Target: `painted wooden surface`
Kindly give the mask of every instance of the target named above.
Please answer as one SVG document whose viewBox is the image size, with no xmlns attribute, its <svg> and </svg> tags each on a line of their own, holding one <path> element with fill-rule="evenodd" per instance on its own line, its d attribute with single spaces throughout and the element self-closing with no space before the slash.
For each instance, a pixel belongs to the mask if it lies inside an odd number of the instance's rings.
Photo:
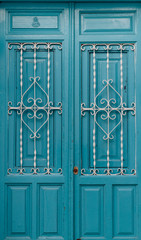
<svg viewBox="0 0 141 240">
<path fill-rule="evenodd" d="M 141 131 L 140 126 L 141 112 L 140 108 L 141 104 L 140 91 L 141 87 L 140 74 L 141 50 L 141 33 L 140 29 L 141 13 L 141 5 L 137 3 L 102 3 L 31 3 L 0 3 L 0 10 L 0 92 L 1 110 L 0 143 L 1 147 L 0 156 L 1 161 L 0 168 L 1 183 L 0 206 L 0 240 L 44 239 L 61 240 L 70 240 L 83 239 L 87 240 L 102 239 L 108 240 L 115 239 L 119 240 L 124 239 L 141 239 L 141 180 L 140 147 Z M 81 53 L 81 44 L 90 43 L 135 43 L 136 47 L 135 59 L 130 51 L 123 53 L 124 97 L 129 106 L 132 101 L 136 100 L 136 117 L 126 116 L 124 123 L 124 168 L 133 169 L 136 157 L 137 169 L 137 175 L 113 176 L 97 176 L 91 175 L 85 176 L 81 175 L 81 168 L 86 168 L 89 172 L 93 167 L 93 146 L 92 142 L 93 118 L 88 112 L 84 118 L 81 117 L 81 100 L 89 105 L 93 98 L 93 66 L 92 51 L 87 48 L 85 52 Z M 50 163 L 56 174 L 60 166 L 64 172 L 60 174 L 44 175 L 43 170 L 46 165 L 46 147 L 47 143 L 46 126 L 41 131 L 42 138 L 38 141 L 37 154 L 37 165 L 41 172 L 34 176 L 30 171 L 33 164 L 33 143 L 29 136 L 28 130 L 24 127 L 23 142 L 23 166 L 27 170 L 23 176 L 15 172 L 20 165 L 19 129 L 20 125 L 19 116 L 14 112 L 8 117 L 8 101 L 12 101 L 15 105 L 19 101 L 20 91 L 19 79 L 20 75 L 20 52 L 15 48 L 8 50 L 8 42 L 62 42 L 61 52 L 55 47 L 51 54 L 50 99 L 56 104 L 61 100 L 63 109 L 62 116 L 55 113 L 50 117 Z M 46 88 L 47 71 L 46 67 L 48 60 L 46 50 L 37 51 L 37 71 L 41 78 L 41 87 Z M 33 73 L 33 52 L 29 50 L 23 55 L 23 64 L 24 83 L 25 90 L 29 85 L 29 78 Z M 110 56 L 110 73 L 114 81 L 114 87 L 119 90 L 119 73 L 120 55 L 114 50 Z M 110 166 L 116 170 L 120 165 L 120 138 L 118 128 L 116 134 L 116 140 L 112 145 Z M 96 55 L 96 63 L 98 74 L 98 92 L 102 86 L 101 81 L 105 78 L 106 54 L 100 51 Z M 97 166 L 102 169 L 106 167 L 105 146 L 101 139 L 102 133 L 97 130 Z M 78 175 L 73 175 L 73 166 L 78 166 L 79 170 Z M 38 89 L 36 93 L 44 99 L 44 94 Z M 12 169 L 13 173 L 7 174 L 8 167 Z"/>
</svg>

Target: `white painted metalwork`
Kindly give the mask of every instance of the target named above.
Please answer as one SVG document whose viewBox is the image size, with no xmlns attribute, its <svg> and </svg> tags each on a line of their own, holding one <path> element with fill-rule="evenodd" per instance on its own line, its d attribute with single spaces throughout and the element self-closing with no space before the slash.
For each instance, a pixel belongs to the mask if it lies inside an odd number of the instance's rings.
<svg viewBox="0 0 141 240">
<path fill-rule="evenodd" d="M 117 175 L 127 175 L 126 170 L 123 165 L 123 117 L 127 111 L 131 111 L 131 114 L 134 115 L 136 110 L 134 101 L 131 105 L 131 107 L 127 107 L 125 102 L 123 102 L 123 49 L 124 51 L 128 45 L 131 49 L 131 50 L 135 51 L 135 44 L 129 43 L 110 43 L 106 44 L 81 44 L 81 51 L 85 51 L 86 46 L 90 46 L 90 48 L 93 52 L 93 76 L 94 98 L 94 102 L 90 104 L 90 107 L 86 107 L 85 103 L 81 103 L 81 116 L 83 117 L 88 110 L 94 117 L 93 136 L 93 169 L 90 169 L 90 175 Z M 107 141 L 107 167 L 102 174 L 96 166 L 96 125 L 104 132 L 103 140 Z M 121 94 L 112 86 L 113 80 L 109 78 L 109 52 L 113 49 L 113 45 L 120 54 L 120 84 Z M 104 86 L 97 95 L 96 92 L 96 53 L 99 49 L 99 46 L 106 53 L 107 57 L 107 62 L 106 66 L 107 72 L 107 79 L 103 81 Z M 114 139 L 113 133 L 120 124 L 120 141 L 121 167 L 117 169 L 117 173 L 110 168 L 110 140 Z M 97 118 L 97 114 L 102 111 L 101 120 L 107 120 L 107 131 L 98 123 Z M 110 88 L 119 96 L 120 100 L 120 104 L 114 107 L 113 104 L 116 104 L 116 98 L 110 98 Z M 101 105 L 106 104 L 106 105 L 102 107 L 97 104 L 97 99 L 104 90 L 108 91 L 107 92 L 107 98 L 100 99 Z M 113 111 L 120 115 L 120 119 L 118 123 L 114 126 L 112 130 L 110 130 L 110 120 L 115 120 L 117 116 Z M 131 174 L 136 175 L 136 168 L 131 170 Z M 81 172 L 82 175 L 86 175 L 86 169 L 82 169 Z M 135 165 L 136 167 L 136 162 Z"/>
<path fill-rule="evenodd" d="M 62 104 L 63 103 L 59 102 L 57 107 L 53 106 L 53 104 L 50 100 L 49 94 L 50 84 L 50 72 L 51 68 L 50 57 L 50 50 L 54 47 L 52 46 L 58 45 L 58 49 L 62 50 L 62 44 L 60 43 L 34 43 L 29 42 L 25 43 L 9 43 L 8 46 L 9 50 L 12 49 L 13 45 L 17 45 L 17 49 L 20 50 L 20 85 L 21 97 L 20 102 L 18 102 L 17 106 L 12 106 L 12 102 L 10 100 L 8 103 L 8 114 L 11 115 L 13 110 L 16 110 L 17 112 L 20 116 L 20 169 L 16 170 L 21 174 L 25 173 L 25 168 L 23 168 L 23 124 L 30 130 L 31 134 L 30 133 L 30 138 L 33 139 L 34 143 L 34 165 L 31 171 L 33 174 L 37 174 L 38 171 L 39 173 L 39 168 L 37 168 L 37 138 L 40 138 L 41 136 L 39 132 L 44 125 L 47 124 L 47 165 L 44 169 L 45 174 L 49 174 L 54 171 L 50 167 L 50 141 L 49 116 L 54 112 L 52 111 L 57 110 L 59 114 L 62 114 Z M 25 92 L 23 92 L 23 51 L 26 51 L 27 45 L 28 47 L 30 46 L 34 53 L 33 52 L 34 72 L 34 76 L 29 79 L 31 82 L 30 86 L 27 88 Z M 40 79 L 40 77 L 36 75 L 37 69 L 37 50 L 41 47 L 39 46 L 43 46 L 47 51 L 48 60 L 47 65 L 47 92 L 43 89 L 39 83 Z M 42 103 L 42 99 L 41 98 L 37 98 L 36 93 L 36 89 L 37 85 L 45 95 L 47 100 L 46 101 L 45 105 L 43 106 L 38 105 L 38 103 Z M 30 126 L 24 121 L 23 117 L 24 113 L 26 113 L 27 110 L 33 112 L 27 114 L 27 117 L 34 120 L 34 130 L 32 130 Z M 25 95 L 32 87 L 34 90 L 34 97 L 28 97 L 27 102 L 32 104 L 30 107 L 25 105 L 23 101 Z M 39 112 L 37 112 L 41 110 L 46 113 L 46 118 L 42 125 L 37 129 L 37 124 L 36 120 L 38 119 L 42 119 L 43 118 L 43 114 Z M 62 168 L 58 168 L 58 173 L 62 173 Z M 8 174 L 12 173 L 12 169 L 8 169 Z"/>
<path fill-rule="evenodd" d="M 123 64 L 122 55 L 123 47 L 124 46 L 120 45 L 120 70 L 121 84 L 121 107 L 123 104 Z M 123 112 L 121 115 L 121 140 L 120 138 L 121 142 L 121 171 L 123 174 L 123 118 L 122 120 L 123 116 Z"/>
</svg>

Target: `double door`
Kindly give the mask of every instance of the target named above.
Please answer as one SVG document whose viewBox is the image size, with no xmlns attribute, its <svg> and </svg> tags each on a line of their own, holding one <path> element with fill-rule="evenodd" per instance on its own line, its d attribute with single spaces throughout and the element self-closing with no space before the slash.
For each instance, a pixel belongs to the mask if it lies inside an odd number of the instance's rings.
<svg viewBox="0 0 141 240">
<path fill-rule="evenodd" d="M 0 28 L 1 32 L 0 47 L 1 56 L 0 60 L 1 70 L 0 90 L 1 104 L 1 165 L 0 169 L 1 183 L 1 212 L 0 217 L 1 225 L 0 239 L 15 240 L 30 239 L 49 240 L 76 240 L 83 239 L 87 240 L 102 239 L 108 240 L 115 239 L 141 239 L 140 220 L 141 216 L 140 201 L 141 168 L 140 159 L 140 141 L 141 137 L 140 122 L 140 90 L 141 34 L 139 23 L 141 19 L 141 4 L 106 3 L 102 5 L 97 3 L 14 3 L 0 3 Z"/>
</svg>

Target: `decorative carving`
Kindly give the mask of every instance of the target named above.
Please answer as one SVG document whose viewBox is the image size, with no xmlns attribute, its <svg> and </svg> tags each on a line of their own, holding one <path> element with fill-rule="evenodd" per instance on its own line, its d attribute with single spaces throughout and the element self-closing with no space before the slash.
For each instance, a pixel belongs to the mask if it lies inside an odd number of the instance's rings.
<svg viewBox="0 0 141 240">
<path fill-rule="evenodd" d="M 32 26 L 36 28 L 38 28 L 40 25 L 38 18 L 39 17 L 34 17 L 33 20 Z"/>
</svg>

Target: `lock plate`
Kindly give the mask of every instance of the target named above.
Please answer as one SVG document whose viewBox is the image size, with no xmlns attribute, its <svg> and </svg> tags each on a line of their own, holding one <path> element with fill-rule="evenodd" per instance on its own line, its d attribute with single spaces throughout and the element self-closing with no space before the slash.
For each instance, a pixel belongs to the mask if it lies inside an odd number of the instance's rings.
<svg viewBox="0 0 141 240">
<path fill-rule="evenodd" d="M 77 175 L 78 173 L 78 167 L 75 166 L 73 170 L 74 175 Z M 78 240 L 79 240 L 79 239 L 78 238 Z"/>
</svg>

